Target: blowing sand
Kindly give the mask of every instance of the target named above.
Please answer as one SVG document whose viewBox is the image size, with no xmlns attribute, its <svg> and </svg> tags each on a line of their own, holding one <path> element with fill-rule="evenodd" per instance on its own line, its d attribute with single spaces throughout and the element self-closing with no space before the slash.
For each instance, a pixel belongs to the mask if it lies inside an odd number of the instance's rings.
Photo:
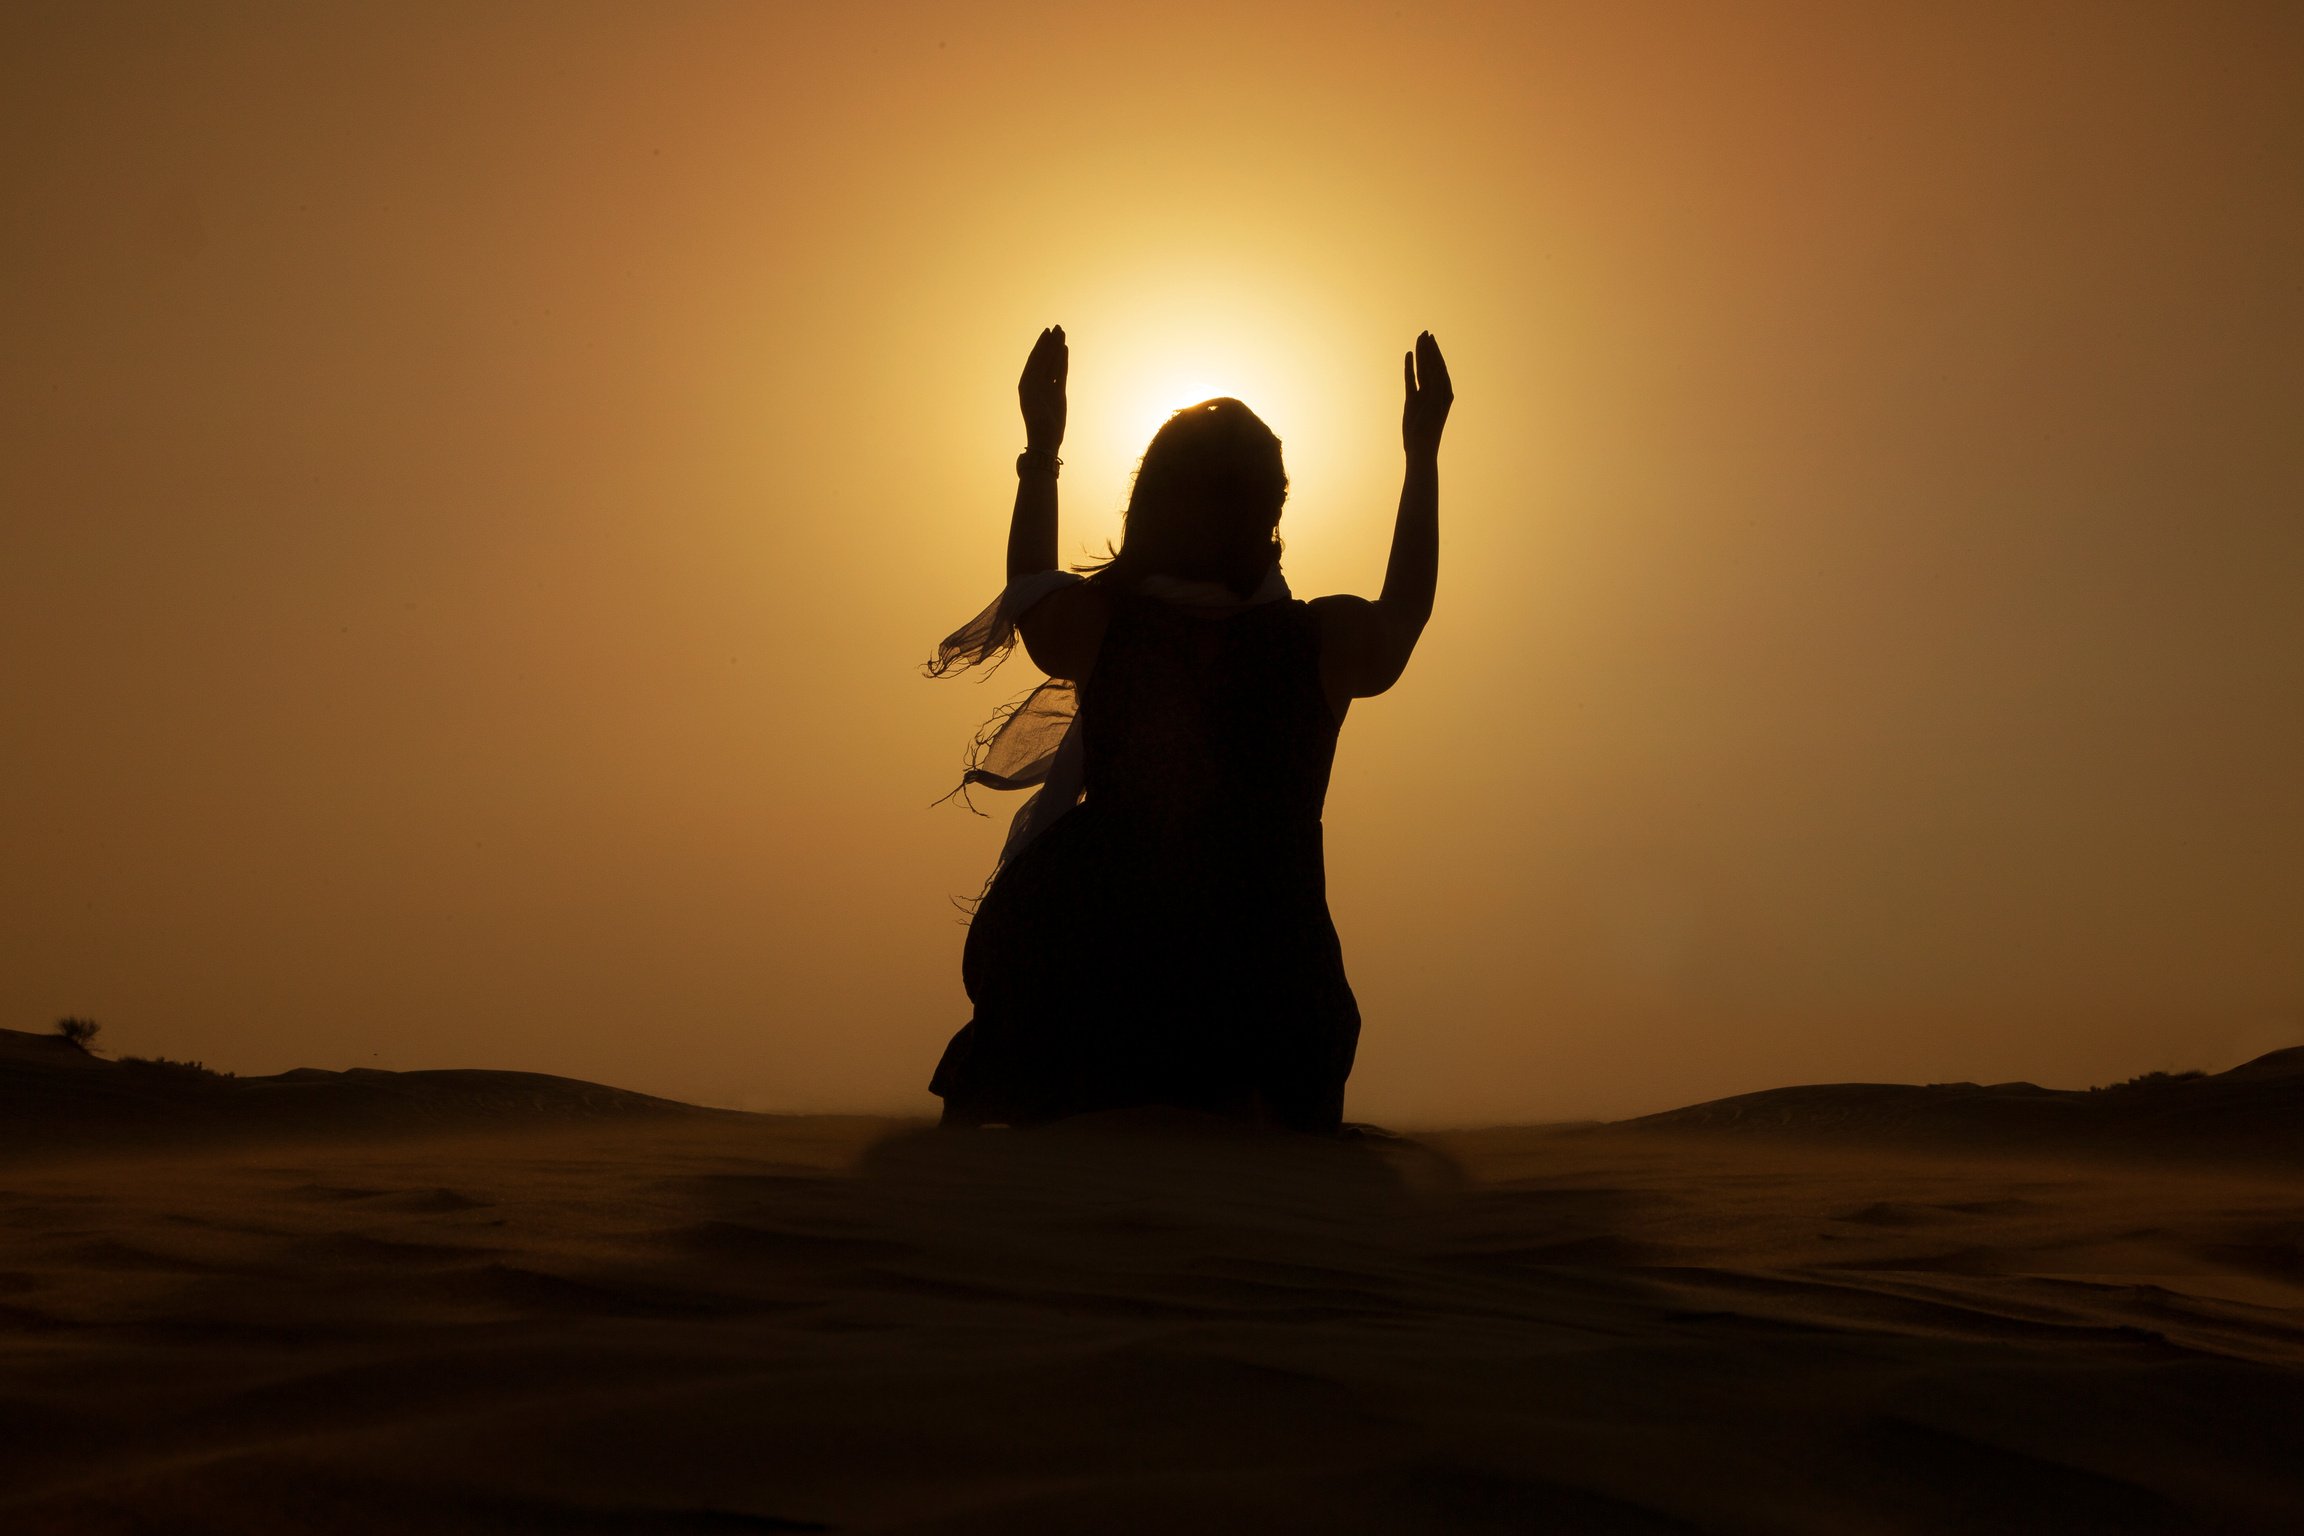
<svg viewBox="0 0 2304 1536">
<path fill-rule="evenodd" d="M 957 1137 L 867 1120 L 673 1119 L 477 1138 L 117 1157 L 0 1169 L 0 1528 L 19 1533 L 332 1531 L 933 1532 L 2049 1532 L 2294 1531 L 2304 1496 L 2304 1221 L 2292 1172 L 2184 1172 L 1510 1129 L 1352 1146 L 1273 1139 L 1156 1118 Z"/>
</svg>

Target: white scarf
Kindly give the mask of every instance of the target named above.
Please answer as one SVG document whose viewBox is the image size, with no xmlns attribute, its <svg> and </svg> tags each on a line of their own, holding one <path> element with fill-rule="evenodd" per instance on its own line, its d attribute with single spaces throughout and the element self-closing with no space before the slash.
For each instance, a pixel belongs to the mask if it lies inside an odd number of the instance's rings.
<svg viewBox="0 0 2304 1536">
<path fill-rule="evenodd" d="M 1014 816 L 994 873 L 1077 804 L 1083 791 L 1084 751 L 1078 728 L 1078 695 L 1075 681 L 1050 678 L 1003 708 L 980 730 L 971 745 L 966 772 L 953 793 L 963 795 L 972 785 L 1004 790 L 1041 786 Z M 925 670 L 938 678 L 979 665 L 997 665 L 1014 648 L 1019 620 L 1050 594 L 1084 579 L 1065 571 L 1047 571 L 1016 578 L 981 613 L 941 642 Z M 1285 600 L 1292 595 L 1276 564 L 1246 599 L 1221 584 L 1154 575 L 1140 579 L 1138 593 L 1179 606 L 1238 608 Z"/>
</svg>

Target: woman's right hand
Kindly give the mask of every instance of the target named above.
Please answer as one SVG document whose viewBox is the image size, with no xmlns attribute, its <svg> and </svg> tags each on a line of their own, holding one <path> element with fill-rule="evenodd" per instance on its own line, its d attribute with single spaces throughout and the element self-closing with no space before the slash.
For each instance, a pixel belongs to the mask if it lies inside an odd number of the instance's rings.
<svg viewBox="0 0 2304 1536">
<path fill-rule="evenodd" d="M 1027 448 L 1054 452 L 1060 447 L 1065 433 L 1067 412 L 1066 385 L 1068 370 L 1068 349 L 1061 325 L 1042 330 L 1034 345 L 1018 382 L 1018 396 L 1025 425 Z"/>
</svg>

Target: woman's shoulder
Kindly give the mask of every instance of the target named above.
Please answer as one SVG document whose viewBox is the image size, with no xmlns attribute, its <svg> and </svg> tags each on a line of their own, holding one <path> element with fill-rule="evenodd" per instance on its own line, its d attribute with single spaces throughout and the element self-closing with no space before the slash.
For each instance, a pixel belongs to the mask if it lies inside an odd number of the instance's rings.
<svg viewBox="0 0 2304 1536">
<path fill-rule="evenodd" d="M 1087 579 L 1054 586 L 1019 617 L 1018 629 L 1032 663 L 1052 677 L 1083 682 L 1090 671 L 1111 617 L 1114 593 L 1110 585 Z"/>
<path fill-rule="evenodd" d="M 1379 621 L 1379 611 L 1372 600 L 1350 593 L 1335 593 L 1312 598 L 1302 604 L 1309 620 L 1326 636 L 1340 636 L 1362 632 Z"/>
</svg>

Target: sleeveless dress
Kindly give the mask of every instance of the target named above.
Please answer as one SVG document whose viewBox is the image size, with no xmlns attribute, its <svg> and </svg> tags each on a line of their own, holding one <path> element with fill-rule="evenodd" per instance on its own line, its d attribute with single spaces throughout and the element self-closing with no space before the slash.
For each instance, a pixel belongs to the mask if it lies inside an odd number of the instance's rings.
<svg viewBox="0 0 2304 1536">
<path fill-rule="evenodd" d="M 1326 902 L 1321 813 L 1339 727 L 1322 692 L 1315 615 L 1294 599 L 1210 613 L 1116 590 L 1098 661 L 1077 702 L 1084 759 L 1082 801 L 1001 867 L 976 912 L 963 953 L 963 980 L 976 1014 L 948 1045 L 930 1086 L 946 1100 L 946 1123 L 1028 1125 L 1087 1111 L 1154 1105 L 1263 1116 L 1302 1131 L 1336 1131 L 1360 1023 Z"/>
</svg>

